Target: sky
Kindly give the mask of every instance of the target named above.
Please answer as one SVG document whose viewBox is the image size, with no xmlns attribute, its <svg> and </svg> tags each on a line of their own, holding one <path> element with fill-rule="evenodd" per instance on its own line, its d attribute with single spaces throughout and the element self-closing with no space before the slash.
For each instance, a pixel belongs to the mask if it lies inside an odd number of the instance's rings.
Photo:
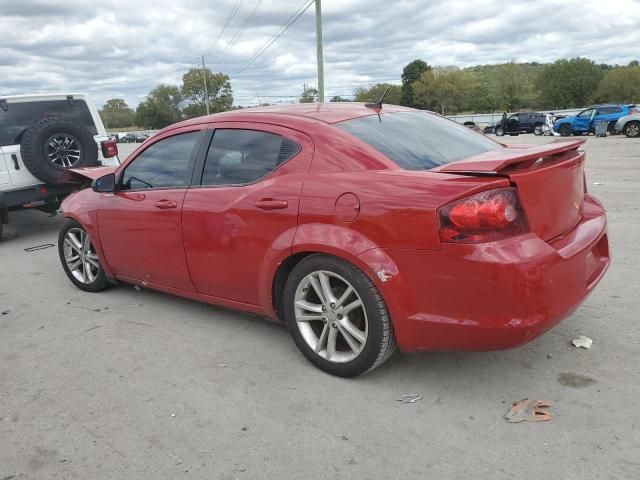
<svg viewBox="0 0 640 480">
<path fill-rule="evenodd" d="M 180 85 L 182 73 L 199 65 L 203 54 L 208 67 L 230 76 L 236 104 L 248 106 L 260 102 L 294 101 L 302 92 L 305 85 L 317 85 L 315 22 L 315 8 L 312 4 L 269 48 L 256 55 L 294 14 L 300 11 L 312 0 L 93 0 L 0 0 L 0 95 L 58 92 L 88 92 L 99 107 L 109 98 L 123 98 L 134 108 L 158 83 Z M 433 65 L 453 65 L 461 67 L 514 60 L 522 62 L 550 62 L 559 58 L 583 56 L 600 63 L 625 64 L 640 57 L 640 0 L 511 0 L 432 1 L 428 0 L 322 0 L 325 73 L 325 98 L 353 95 L 353 89 L 381 82 L 399 83 L 403 66 L 415 59 L 422 59 Z"/>
</svg>

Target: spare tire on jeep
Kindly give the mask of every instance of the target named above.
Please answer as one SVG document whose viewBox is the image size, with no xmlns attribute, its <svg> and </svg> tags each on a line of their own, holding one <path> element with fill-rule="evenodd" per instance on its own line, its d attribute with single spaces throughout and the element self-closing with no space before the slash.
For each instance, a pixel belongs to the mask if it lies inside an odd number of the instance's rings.
<svg viewBox="0 0 640 480">
<path fill-rule="evenodd" d="M 70 168 L 98 166 L 98 148 L 90 131 L 61 116 L 48 116 L 39 119 L 24 131 L 20 144 L 22 160 L 27 168 L 35 177 L 48 184 L 58 184 L 63 171 Z"/>
</svg>

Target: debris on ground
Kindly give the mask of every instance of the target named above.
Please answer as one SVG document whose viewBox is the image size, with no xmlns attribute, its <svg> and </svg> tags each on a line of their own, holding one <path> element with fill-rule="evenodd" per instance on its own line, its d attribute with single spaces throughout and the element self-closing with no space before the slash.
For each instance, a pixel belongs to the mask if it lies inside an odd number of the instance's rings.
<svg viewBox="0 0 640 480">
<path fill-rule="evenodd" d="M 243 426 L 241 430 L 244 432 L 248 431 L 248 427 L 247 426 Z"/>
<path fill-rule="evenodd" d="M 218 365 L 220 368 L 224 368 L 228 366 L 226 363 L 221 363 Z"/>
<path fill-rule="evenodd" d="M 175 413 L 171 413 L 171 415 L 170 415 L 172 418 L 177 416 L 176 415 Z"/>
<path fill-rule="evenodd" d="M 509 423 L 517 423 L 525 421 L 537 422 L 542 421 L 547 421 L 551 419 L 551 414 L 542 409 L 552 406 L 547 401 L 535 400 L 524 399 L 511 405 L 509 412 L 503 418 Z"/>
<path fill-rule="evenodd" d="M 10 310 L 5 310 L 1 312 L 1 316 L 2 314 L 3 316 L 9 314 L 10 312 Z"/>
<path fill-rule="evenodd" d="M 137 308 L 143 305 L 143 303 L 138 303 L 130 305 L 130 308 Z"/>
<path fill-rule="evenodd" d="M 557 381 L 562 385 L 567 387 L 576 388 L 582 388 L 590 386 L 596 383 L 596 380 L 590 377 L 578 373 L 568 372 L 561 372 L 558 376 Z"/>
<path fill-rule="evenodd" d="M 579 348 L 590 349 L 592 345 L 593 341 L 593 340 L 585 336 L 582 335 L 577 338 L 573 340 L 572 339 L 572 343 L 575 347 Z"/>
<path fill-rule="evenodd" d="M 600 186 L 605 184 L 602 182 L 594 182 L 593 184 L 597 186 Z"/>
<path fill-rule="evenodd" d="M 141 287 L 138 285 L 134 285 L 133 288 L 137 291 L 141 291 Z"/>
<path fill-rule="evenodd" d="M 27 252 L 31 252 L 49 248 L 54 247 L 55 247 L 55 245 L 50 243 L 46 244 L 38 245 L 31 247 L 25 248 L 24 251 Z"/>
<path fill-rule="evenodd" d="M 414 403 L 424 398 L 422 394 L 404 394 L 399 397 L 399 398 L 395 400 L 404 404 Z"/>
</svg>

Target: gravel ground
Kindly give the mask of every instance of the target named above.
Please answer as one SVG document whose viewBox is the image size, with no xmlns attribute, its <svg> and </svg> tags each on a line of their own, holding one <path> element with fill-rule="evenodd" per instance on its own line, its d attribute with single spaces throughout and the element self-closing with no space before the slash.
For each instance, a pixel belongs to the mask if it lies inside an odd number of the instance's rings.
<svg viewBox="0 0 640 480">
<path fill-rule="evenodd" d="M 28 252 L 24 248 L 54 242 L 62 219 L 30 211 L 12 215 L 0 252 L 0 479 L 112 479 L 403 478 L 504 478 L 625 479 L 640 478 L 640 373 L 639 276 L 640 214 L 636 197 L 640 183 L 640 141 L 622 137 L 590 138 L 585 148 L 588 153 L 588 189 L 603 200 L 608 210 L 614 263 L 598 288 L 574 314 L 551 331 L 524 347 L 504 352 L 398 354 L 375 372 L 355 380 L 336 379 L 315 369 L 298 353 L 285 328 L 255 317 L 123 285 L 99 294 L 82 293 L 69 282 L 59 265 L 55 247 Z M 549 422 L 508 424 L 502 419 L 510 403 L 526 397 L 551 401 L 553 418 Z M 591 350 L 575 349 L 569 342 L 580 334 L 595 339 Z M 516 143 L 542 143 L 550 140 L 529 135 L 504 139 Z M 399 395 L 421 393 L 425 398 L 411 405 L 397 402 Z"/>
</svg>

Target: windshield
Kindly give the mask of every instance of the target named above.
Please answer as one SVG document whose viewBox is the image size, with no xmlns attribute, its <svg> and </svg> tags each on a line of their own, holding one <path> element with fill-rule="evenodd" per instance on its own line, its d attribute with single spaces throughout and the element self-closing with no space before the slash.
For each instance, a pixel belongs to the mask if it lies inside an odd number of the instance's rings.
<svg viewBox="0 0 640 480">
<path fill-rule="evenodd" d="M 497 149 L 503 148 L 501 145 L 461 125 L 429 112 L 419 111 L 384 113 L 379 118 L 376 114 L 344 121 L 334 124 L 339 128 L 350 133 L 379 151 L 402 168 L 409 170 L 428 170 L 438 166 Z"/>
</svg>

